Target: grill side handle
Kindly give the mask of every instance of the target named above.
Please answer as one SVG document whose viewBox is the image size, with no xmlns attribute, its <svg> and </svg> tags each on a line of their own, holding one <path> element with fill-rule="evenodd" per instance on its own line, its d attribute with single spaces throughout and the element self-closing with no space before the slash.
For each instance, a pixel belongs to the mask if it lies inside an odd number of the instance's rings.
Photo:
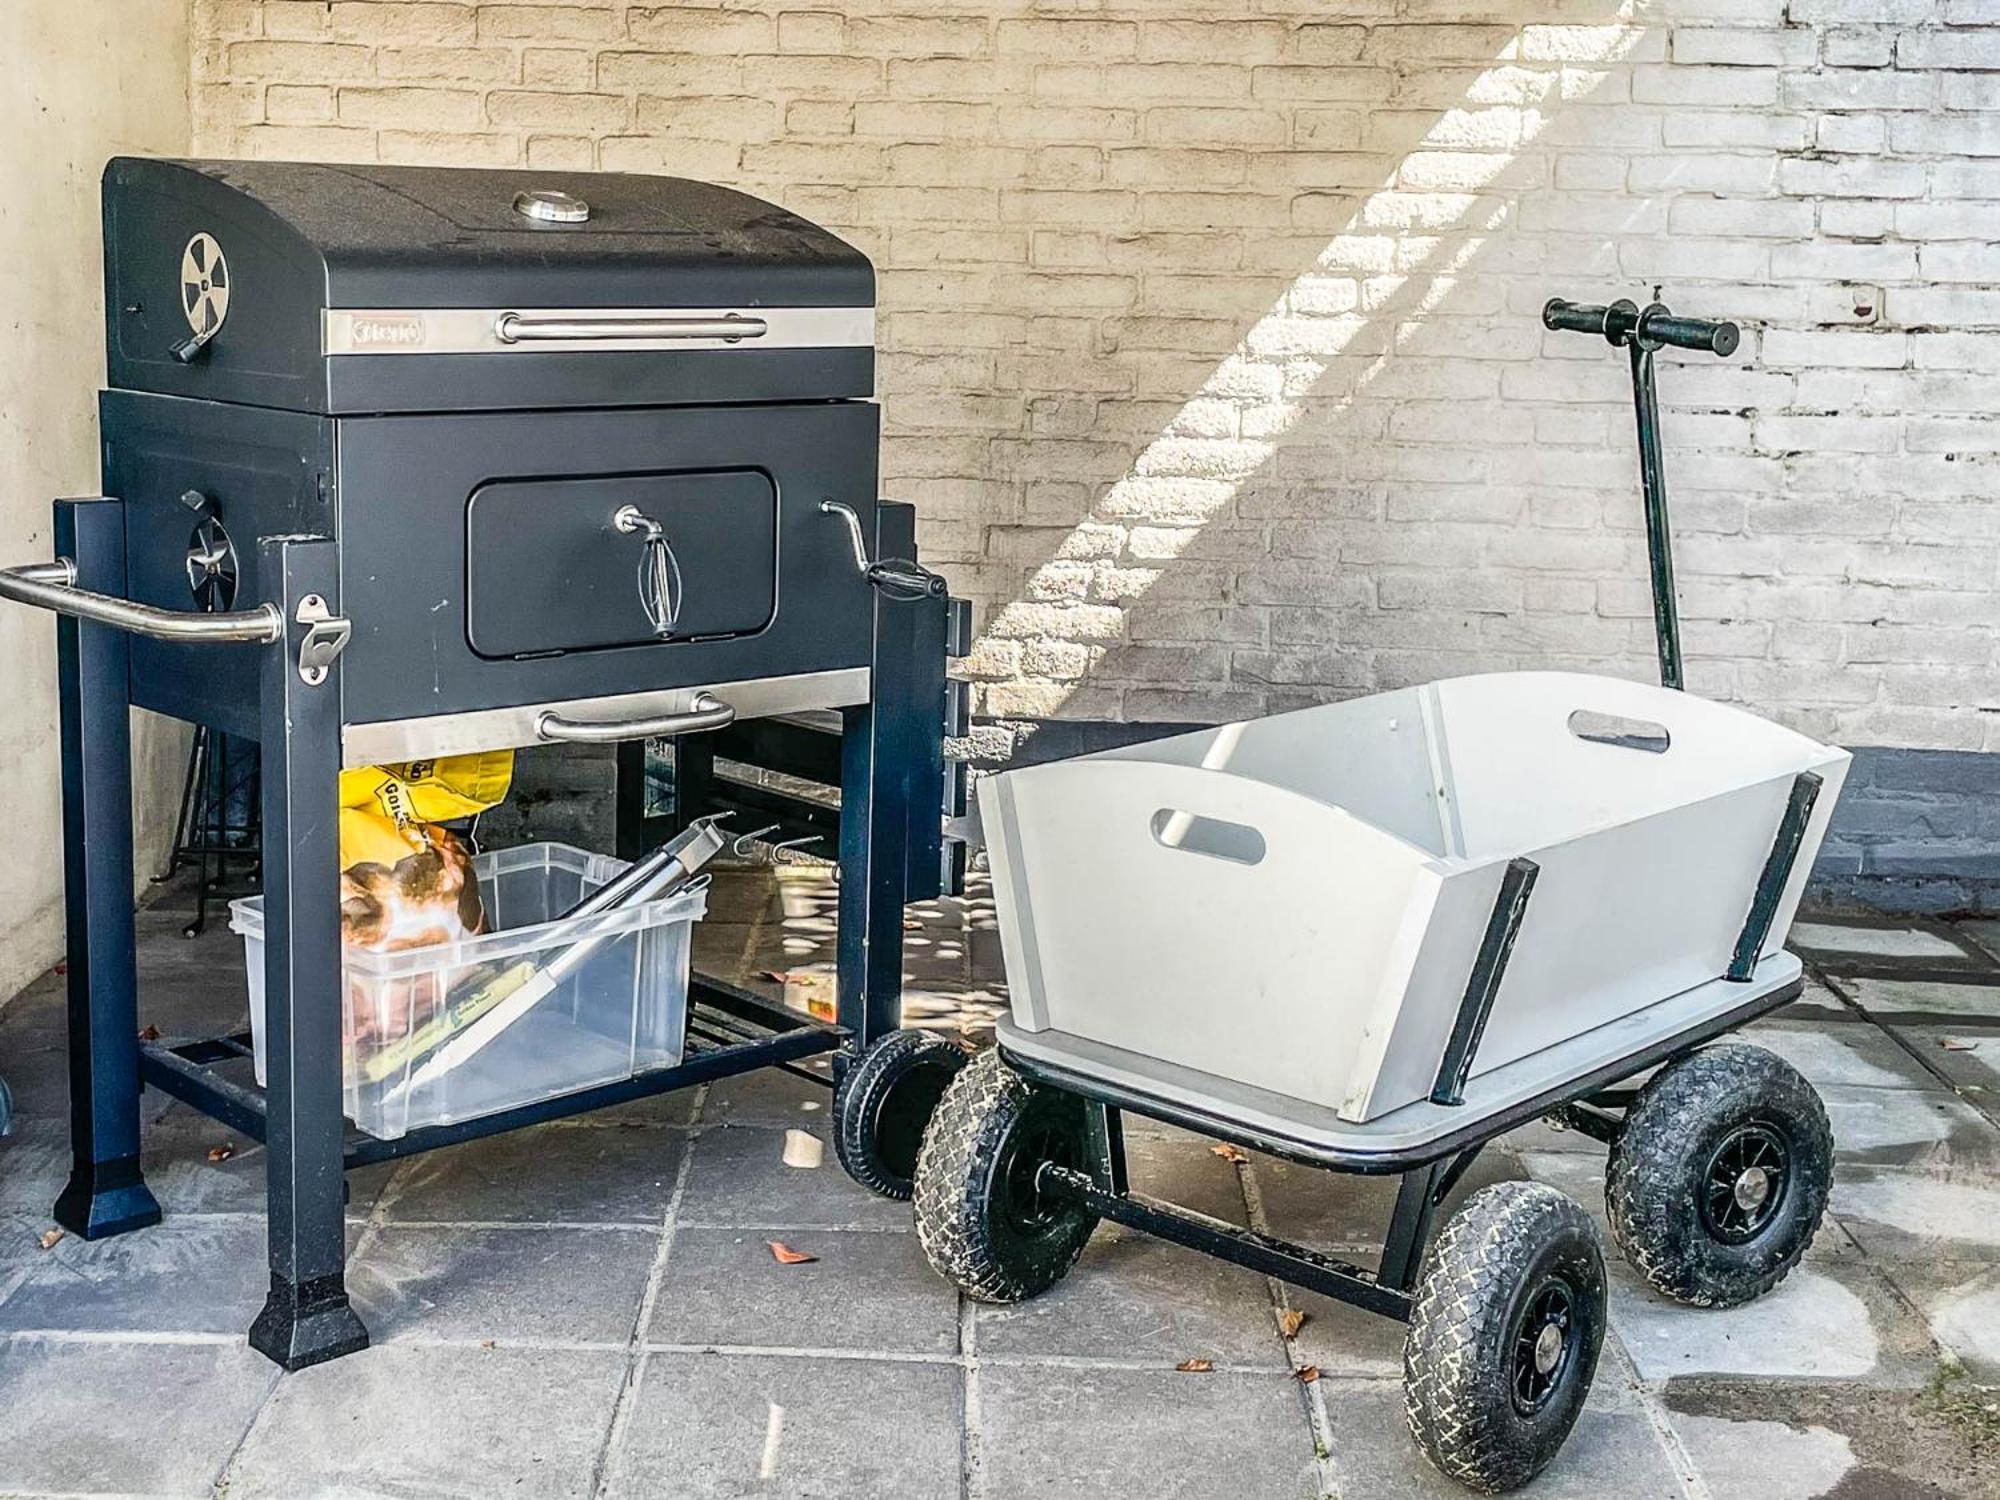
<svg viewBox="0 0 2000 1500">
<path fill-rule="evenodd" d="M 603 721 L 570 719 L 551 711 L 542 713 L 534 723 L 537 736 L 540 740 L 577 743 L 613 743 L 630 740 L 658 738 L 720 729 L 735 721 L 736 708 L 708 692 L 697 693 L 688 711 L 655 715 L 633 719 Z"/>
<path fill-rule="evenodd" d="M 285 636 L 285 623 L 277 606 L 266 603 L 248 611 L 226 612 L 173 611 L 76 587 L 76 563 L 64 557 L 48 562 L 0 569 L 0 598 L 160 640 L 185 643 L 276 643 Z"/>
</svg>

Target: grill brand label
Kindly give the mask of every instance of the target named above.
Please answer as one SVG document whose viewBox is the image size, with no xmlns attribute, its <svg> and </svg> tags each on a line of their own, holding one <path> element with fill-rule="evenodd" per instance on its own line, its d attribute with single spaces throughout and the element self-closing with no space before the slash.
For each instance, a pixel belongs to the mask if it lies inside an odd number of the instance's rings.
<svg viewBox="0 0 2000 1500">
<path fill-rule="evenodd" d="M 352 342 L 358 347 L 413 348 L 425 343 L 426 333 L 424 321 L 420 316 L 398 317 L 370 316 L 355 319 L 351 326 Z"/>
</svg>

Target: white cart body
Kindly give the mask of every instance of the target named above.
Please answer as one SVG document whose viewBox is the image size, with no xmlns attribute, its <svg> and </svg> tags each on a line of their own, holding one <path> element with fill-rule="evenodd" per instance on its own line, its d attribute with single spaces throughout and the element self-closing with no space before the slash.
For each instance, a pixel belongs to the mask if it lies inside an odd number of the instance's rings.
<svg viewBox="0 0 2000 1500">
<path fill-rule="evenodd" d="M 1539 872 L 1475 1058 L 1474 1079 L 1621 1020 L 1713 983 L 1727 970 L 1798 775 L 1816 773 L 1822 785 L 1758 958 L 1779 953 L 1846 773 L 1849 755 L 1740 710 L 1648 685 L 1582 674 L 1531 672 L 1469 676 L 988 777 L 980 786 L 1016 1033 L 1029 1046 L 1041 1032 L 1115 1050 L 1365 1122 L 1429 1097 L 1509 861 L 1531 859 Z"/>
</svg>

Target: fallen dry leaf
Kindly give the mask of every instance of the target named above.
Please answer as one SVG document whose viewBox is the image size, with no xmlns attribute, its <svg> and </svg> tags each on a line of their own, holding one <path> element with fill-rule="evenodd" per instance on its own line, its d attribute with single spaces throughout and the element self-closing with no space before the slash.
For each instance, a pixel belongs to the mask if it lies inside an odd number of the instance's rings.
<svg viewBox="0 0 2000 1500">
<path fill-rule="evenodd" d="M 42 1250 L 46 1251 L 51 1249 L 65 1237 L 66 1231 L 59 1227 L 52 1227 L 43 1232 L 39 1237 L 39 1245 Z"/>
<path fill-rule="evenodd" d="M 1294 1377 L 1300 1384 L 1310 1384 L 1316 1382 L 1320 1377 L 1320 1372 L 1317 1366 L 1308 1364 L 1300 1367 L 1294 1373 Z"/>
<path fill-rule="evenodd" d="M 1300 1329 L 1309 1319 L 1309 1314 L 1295 1309 L 1283 1309 L 1276 1315 L 1281 1334 L 1287 1340 L 1295 1338 Z"/>
<path fill-rule="evenodd" d="M 796 1250 L 777 1240 L 766 1242 L 775 1260 L 781 1265 L 796 1265 L 816 1262 L 819 1258 L 813 1254 Z"/>
<path fill-rule="evenodd" d="M 141 1041 L 148 1042 L 160 1040 L 161 1034 L 157 1026 L 149 1024 L 139 1031 L 138 1037 Z"/>
<path fill-rule="evenodd" d="M 209 1149 L 207 1156 L 208 1162 L 217 1163 L 230 1159 L 234 1154 L 234 1148 L 232 1143 L 225 1142 Z"/>
<path fill-rule="evenodd" d="M 1235 1164 L 1245 1163 L 1248 1159 L 1246 1153 L 1235 1145 L 1226 1143 L 1213 1146 L 1210 1149 L 1213 1154 L 1225 1160 Z"/>
<path fill-rule="evenodd" d="M 1213 1371 L 1213 1364 L 1211 1360 L 1200 1358 L 1190 1358 L 1179 1363 L 1175 1368 L 1177 1372 L 1186 1373 L 1208 1373 Z"/>
</svg>

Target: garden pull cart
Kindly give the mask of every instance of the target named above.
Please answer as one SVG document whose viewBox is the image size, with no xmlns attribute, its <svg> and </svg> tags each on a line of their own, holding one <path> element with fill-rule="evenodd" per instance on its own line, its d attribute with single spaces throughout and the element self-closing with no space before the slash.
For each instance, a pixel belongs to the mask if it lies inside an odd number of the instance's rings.
<svg viewBox="0 0 2000 1500">
<path fill-rule="evenodd" d="M 933 1266 L 972 1297 L 1005 1303 L 1036 1295 L 1065 1274 L 1105 1218 L 1408 1323 L 1404 1383 L 1411 1431 L 1440 1470 L 1478 1490 L 1507 1490 L 1529 1481 L 1560 1449 L 1586 1398 L 1605 1328 L 1605 1270 L 1593 1224 L 1579 1204 L 1547 1185 L 1507 1181 L 1475 1193 L 1432 1235 L 1440 1207 L 1488 1142 L 1543 1117 L 1608 1143 L 1607 1210 L 1619 1247 L 1657 1290 L 1693 1305 L 1733 1306 L 1775 1286 L 1811 1242 L 1830 1189 L 1831 1141 L 1824 1110 L 1808 1083 L 1777 1056 L 1743 1044 L 1704 1045 L 1799 994 L 1802 966 L 1781 947 L 1847 767 L 1846 754 L 1732 708 L 1681 694 L 1650 354 L 1661 342 L 1728 353 L 1736 330 L 1623 303 L 1600 309 L 1552 303 L 1548 326 L 1594 330 L 1633 350 L 1664 687 L 1566 673 L 1522 672 L 1450 680 L 997 775 L 980 785 L 1012 1002 L 995 1047 L 966 1066 L 945 1043 L 900 1032 L 876 1045 L 848 1077 L 873 1080 L 874 1110 L 843 1109 L 841 1121 L 910 1122 L 937 1101 L 911 1174 L 919 1236 Z M 1141 1196 L 1128 1185 L 1121 1122 L 1128 1111 L 1310 1166 L 1400 1179 L 1378 1260 L 1369 1267 Z M 898 1074 L 912 1078 L 904 1109 L 893 1107 Z"/>
</svg>

